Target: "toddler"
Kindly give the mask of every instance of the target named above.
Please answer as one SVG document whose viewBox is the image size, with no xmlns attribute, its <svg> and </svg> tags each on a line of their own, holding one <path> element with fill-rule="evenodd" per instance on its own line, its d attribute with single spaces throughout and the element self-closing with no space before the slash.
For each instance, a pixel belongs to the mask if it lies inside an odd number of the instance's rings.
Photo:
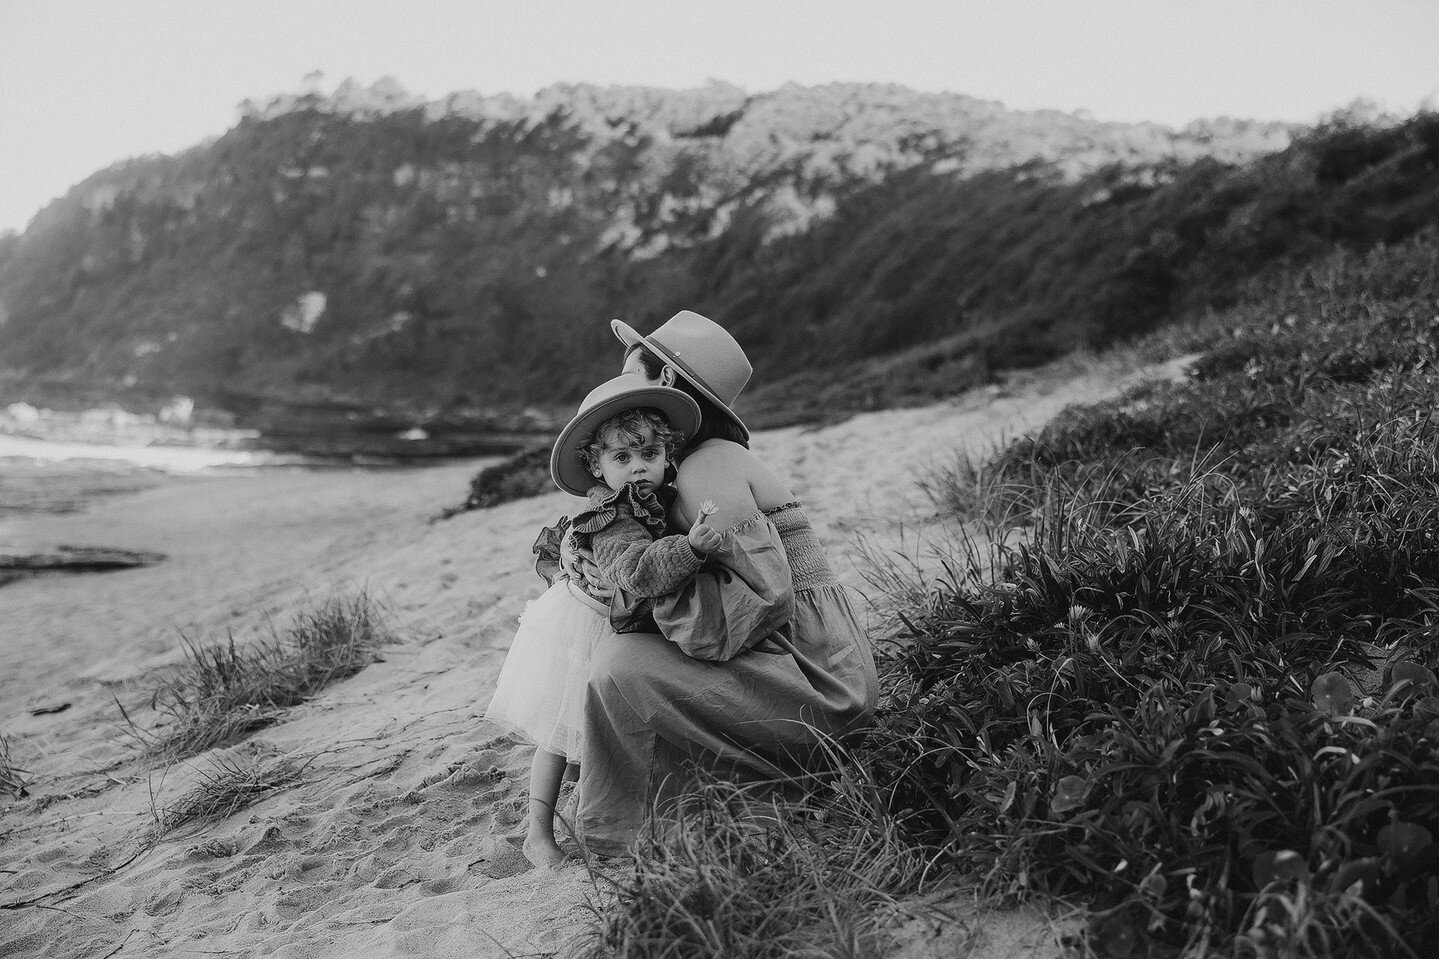
<svg viewBox="0 0 1439 959">
<path fill-rule="evenodd" d="M 649 599 L 677 590 L 720 545 L 720 535 L 699 516 L 687 535 L 665 535 L 668 508 L 674 501 L 672 462 L 685 437 L 699 426 L 700 412 L 694 400 L 679 390 L 650 384 L 633 374 L 618 376 L 592 391 L 554 445 L 550 473 L 560 489 L 588 497 L 588 506 L 574 517 L 542 531 L 535 545 L 538 572 L 552 585 L 525 608 L 485 717 L 536 746 L 530 777 L 529 821 L 522 851 L 533 864 L 549 869 L 564 860 L 552 826 L 565 765 L 578 763 L 582 744 L 583 712 L 591 646 L 617 631 L 656 631 L 647 613 Z M 617 587 L 613 599 L 594 597 L 562 571 L 558 548 L 566 535 L 575 547 L 591 549 L 596 564 Z"/>
</svg>

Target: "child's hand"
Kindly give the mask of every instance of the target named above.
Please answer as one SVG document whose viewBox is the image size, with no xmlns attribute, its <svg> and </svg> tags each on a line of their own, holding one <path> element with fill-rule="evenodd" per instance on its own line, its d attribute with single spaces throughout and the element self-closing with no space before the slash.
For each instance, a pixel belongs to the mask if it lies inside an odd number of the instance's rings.
<svg viewBox="0 0 1439 959">
<path fill-rule="evenodd" d="M 694 552 L 703 557 L 717 550 L 721 544 L 721 537 L 718 531 L 704 523 L 698 523 L 690 529 L 687 538 Z"/>
</svg>

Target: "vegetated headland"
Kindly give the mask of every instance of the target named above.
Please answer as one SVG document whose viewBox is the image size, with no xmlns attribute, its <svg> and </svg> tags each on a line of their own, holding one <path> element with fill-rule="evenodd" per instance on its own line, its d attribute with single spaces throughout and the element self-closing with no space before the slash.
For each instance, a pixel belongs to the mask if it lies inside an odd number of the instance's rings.
<svg viewBox="0 0 1439 959">
<path fill-rule="evenodd" d="M 373 422 L 378 433 L 421 428 L 429 435 L 520 432 L 553 422 L 613 366 L 612 316 L 646 329 L 686 306 L 721 319 L 752 352 L 760 385 L 846 364 L 994 326 L 1061 326 L 1052 336 L 1019 336 L 1028 348 L 962 349 L 934 379 L 962 386 L 1112 334 L 1107 316 L 1081 317 L 1045 293 L 1066 283 L 1047 266 L 1028 285 L 1014 282 L 1030 265 L 1019 249 L 1071 233 L 1056 210 L 1111 229 L 1065 259 L 1108 244 L 1120 261 L 1095 265 L 1097 280 L 1121 268 L 1129 246 L 1149 246 L 1148 226 L 1121 227 L 1150 194 L 1199 162 L 1216 177 L 1291 143 L 1294 128 L 1241 121 L 1202 121 L 1178 131 L 1150 124 L 1112 124 L 1054 111 L 1021 112 L 956 94 L 922 94 L 898 86 L 842 84 L 750 94 L 722 83 L 686 91 L 558 85 L 527 99 L 459 94 L 429 103 L 387 83 L 248 105 L 239 123 L 217 139 L 175 155 L 132 159 L 96 173 L 40 212 L 23 233 L 0 240 L 0 399 L 60 409 L 117 402 L 132 413 L 155 412 L 178 394 L 265 432 L 315 435 Z M 754 413 L 775 405 L 773 397 L 756 397 Z"/>
<path fill-rule="evenodd" d="M 222 137 L 179 154 L 130 160 L 98 172 L 41 211 L 23 233 L 0 239 L 0 399 L 61 408 L 116 402 L 135 413 L 156 412 L 178 395 L 293 447 L 305 437 L 350 434 L 377 440 L 419 429 L 428 441 L 553 430 L 578 397 L 613 368 L 612 316 L 647 329 L 685 306 L 722 320 L 753 354 L 757 376 L 740 410 L 765 426 L 947 395 L 1068 353 L 1134 337 L 1176 315 L 1232 303 L 1246 278 L 1311 258 L 1338 244 L 1354 249 L 1405 238 L 1432 218 L 1431 119 L 1376 118 L 1356 107 L 1312 129 L 1228 120 L 1197 122 L 1183 129 L 1106 123 L 1056 111 L 1018 112 L 972 98 L 874 85 L 789 86 L 753 96 L 721 84 L 685 91 L 560 85 L 527 100 L 459 95 L 425 103 L 390 83 L 256 104 Z"/>
</svg>

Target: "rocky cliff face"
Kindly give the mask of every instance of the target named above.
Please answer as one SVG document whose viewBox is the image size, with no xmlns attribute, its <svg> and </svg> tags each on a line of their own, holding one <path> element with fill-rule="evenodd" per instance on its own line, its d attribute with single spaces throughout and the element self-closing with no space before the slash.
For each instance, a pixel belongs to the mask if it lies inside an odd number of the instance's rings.
<svg viewBox="0 0 1439 959">
<path fill-rule="evenodd" d="M 928 187 L 1019 167 L 1010 177 L 1064 185 L 1116 164 L 1145 170 L 1151 187 L 1200 157 L 1235 163 L 1285 146 L 1290 130 L 1226 120 L 1174 131 L 1153 125 L 1108 124 L 1070 113 L 1007 111 L 993 102 L 882 85 L 796 86 L 753 95 L 722 82 L 687 91 L 560 84 L 528 98 L 460 92 L 428 103 L 387 79 L 368 88 L 347 81 L 334 91 L 245 104 L 239 124 L 219 138 L 179 154 L 126 161 L 93 175 L 40 213 L 25 234 L 0 243 L 0 382 L 184 393 L 223 404 L 228 396 L 411 404 L 431 408 L 526 405 L 538 399 L 568 399 L 615 363 L 609 317 L 650 325 L 682 306 L 715 310 L 760 352 L 768 340 L 788 346 L 762 356 L 761 367 L 779 376 L 806 362 L 801 326 L 823 324 L 822 303 L 786 316 L 744 296 L 807 238 L 861 213 L 876 191 L 918 175 Z M 885 342 L 904 347 L 906 324 L 923 337 L 936 325 L 922 315 L 876 318 L 899 331 Z M 870 349 L 872 338 L 854 340 L 852 353 Z"/>
</svg>

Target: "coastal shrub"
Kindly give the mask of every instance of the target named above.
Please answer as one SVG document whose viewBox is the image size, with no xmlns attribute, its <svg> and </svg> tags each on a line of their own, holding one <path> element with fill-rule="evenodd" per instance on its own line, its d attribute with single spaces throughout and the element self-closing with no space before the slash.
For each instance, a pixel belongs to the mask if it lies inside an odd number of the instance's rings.
<svg viewBox="0 0 1439 959">
<path fill-rule="evenodd" d="M 160 715 L 154 727 L 142 727 L 120 706 L 128 731 L 138 739 L 147 755 L 167 761 L 190 756 L 230 742 L 276 721 L 282 709 L 308 700 L 325 686 L 356 674 L 374 661 L 379 646 L 393 640 L 390 627 L 380 606 L 364 591 L 350 596 L 336 596 L 309 610 L 300 611 L 283 633 L 239 645 L 232 634 L 221 644 L 201 645 L 185 638 L 183 662 L 153 690 L 149 706 Z"/>
<path fill-rule="evenodd" d="M 468 495 L 460 506 L 447 509 L 433 519 L 446 519 L 468 510 L 489 508 L 520 499 L 541 495 L 555 490 L 549 467 L 551 451 L 549 447 L 534 447 L 514 455 L 500 463 L 485 467 L 472 478 Z"/>
<path fill-rule="evenodd" d="M 884 699 L 864 760 L 907 836 L 943 850 L 945 863 L 1001 895 L 1047 893 L 1084 899 L 1092 909 L 1088 944 L 1102 955 L 1421 956 L 1439 946 L 1439 540 L 1439 244 L 1428 236 L 1400 247 L 1338 256 L 1208 322 L 1207 343 L 1187 382 L 1143 387 L 1111 403 L 1069 411 L 1040 433 L 1013 443 L 990 462 L 952 473 L 930 495 L 970 519 L 1004 514 L 1025 530 L 1022 539 L 1002 539 L 988 577 L 948 574 L 925 584 L 880 666 Z"/>
</svg>

